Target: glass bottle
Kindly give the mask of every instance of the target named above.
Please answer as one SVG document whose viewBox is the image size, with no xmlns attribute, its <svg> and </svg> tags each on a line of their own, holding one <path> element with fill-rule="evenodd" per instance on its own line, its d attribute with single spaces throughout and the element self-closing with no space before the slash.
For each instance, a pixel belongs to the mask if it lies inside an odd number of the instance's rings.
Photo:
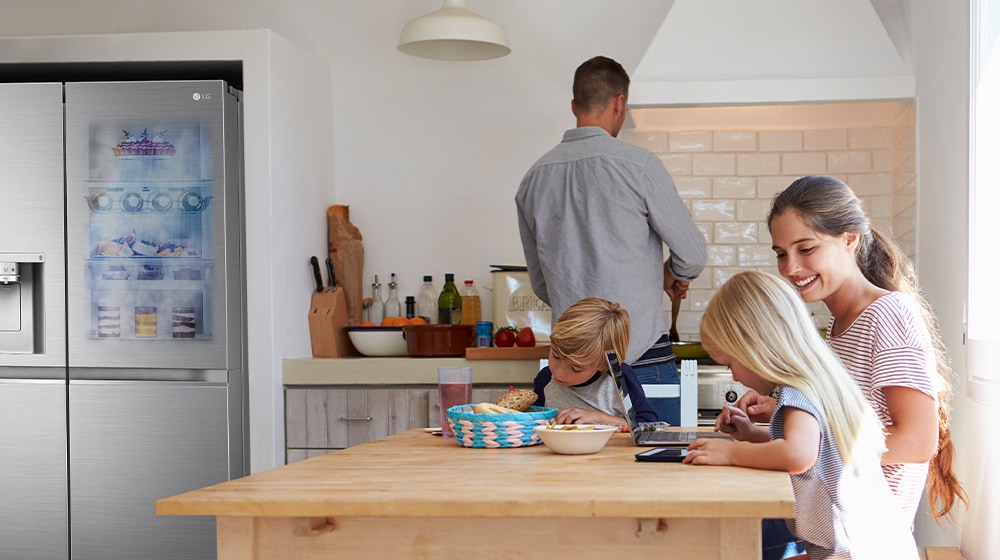
<svg viewBox="0 0 1000 560">
<path fill-rule="evenodd" d="M 369 320 L 377 325 L 380 325 L 384 317 L 384 303 L 381 297 L 381 285 L 378 280 L 378 276 L 376 273 L 372 287 L 372 301 L 370 307 Z"/>
<path fill-rule="evenodd" d="M 438 306 L 439 322 L 442 324 L 462 324 L 462 300 L 454 281 L 454 273 L 446 273 L 444 286 L 438 300 Z"/>
<path fill-rule="evenodd" d="M 416 316 L 416 311 L 415 309 L 416 305 L 416 301 L 414 296 L 406 296 L 404 301 L 406 311 L 405 312 L 405 317 L 410 320 Z"/>
<path fill-rule="evenodd" d="M 384 306 L 384 317 L 401 317 L 402 315 L 401 304 L 397 292 L 396 273 L 391 273 L 387 297 Z"/>
<path fill-rule="evenodd" d="M 481 300 L 478 289 L 475 287 L 472 279 L 466 279 L 460 292 L 462 307 L 462 323 L 474 325 L 478 322 L 482 320 L 481 311 Z"/>
<path fill-rule="evenodd" d="M 417 300 L 417 315 L 423 318 L 429 324 L 434 324 L 438 323 L 438 304 L 439 292 L 433 284 L 432 275 L 423 275 L 423 283 L 418 293 Z"/>
</svg>

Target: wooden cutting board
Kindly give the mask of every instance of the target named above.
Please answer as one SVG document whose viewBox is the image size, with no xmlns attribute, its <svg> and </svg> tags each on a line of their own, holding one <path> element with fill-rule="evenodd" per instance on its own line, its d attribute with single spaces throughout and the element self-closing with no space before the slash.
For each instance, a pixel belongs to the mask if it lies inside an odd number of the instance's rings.
<svg viewBox="0 0 1000 560">
<path fill-rule="evenodd" d="M 548 359 L 550 345 L 540 345 L 533 347 L 467 347 L 465 356 L 467 360 L 529 360 Z"/>
</svg>

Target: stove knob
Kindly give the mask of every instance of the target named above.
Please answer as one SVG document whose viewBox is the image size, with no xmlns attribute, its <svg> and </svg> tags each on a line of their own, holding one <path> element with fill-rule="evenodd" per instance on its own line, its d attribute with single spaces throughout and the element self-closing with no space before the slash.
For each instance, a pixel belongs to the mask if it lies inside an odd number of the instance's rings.
<svg viewBox="0 0 1000 560">
<path fill-rule="evenodd" d="M 734 403 L 738 400 L 738 395 L 736 391 L 730 389 L 725 393 L 725 397 L 726 402 L 730 403 Z"/>
</svg>

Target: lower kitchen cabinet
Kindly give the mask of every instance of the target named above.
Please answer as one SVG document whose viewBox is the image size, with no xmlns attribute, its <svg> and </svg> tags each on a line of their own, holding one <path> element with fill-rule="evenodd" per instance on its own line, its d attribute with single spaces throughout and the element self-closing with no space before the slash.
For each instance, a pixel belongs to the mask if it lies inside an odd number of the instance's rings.
<svg viewBox="0 0 1000 560">
<path fill-rule="evenodd" d="M 438 426 L 440 422 L 440 411 L 437 385 L 425 386 L 289 386 L 285 387 L 286 463 L 290 463 L 341 449 L 411 429 Z M 508 390 L 508 386 L 475 386 L 473 392 L 473 402 L 495 401 Z"/>
</svg>

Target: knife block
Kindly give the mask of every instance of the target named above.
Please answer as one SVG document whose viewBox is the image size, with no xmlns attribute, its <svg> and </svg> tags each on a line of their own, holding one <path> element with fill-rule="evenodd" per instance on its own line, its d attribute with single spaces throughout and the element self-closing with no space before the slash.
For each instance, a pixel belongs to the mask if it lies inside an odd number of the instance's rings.
<svg viewBox="0 0 1000 560">
<path fill-rule="evenodd" d="M 339 284 L 334 288 L 327 287 L 321 292 L 314 292 L 308 318 L 313 356 L 331 358 L 360 355 L 350 341 L 346 328 L 349 324 L 344 290 Z"/>
</svg>

